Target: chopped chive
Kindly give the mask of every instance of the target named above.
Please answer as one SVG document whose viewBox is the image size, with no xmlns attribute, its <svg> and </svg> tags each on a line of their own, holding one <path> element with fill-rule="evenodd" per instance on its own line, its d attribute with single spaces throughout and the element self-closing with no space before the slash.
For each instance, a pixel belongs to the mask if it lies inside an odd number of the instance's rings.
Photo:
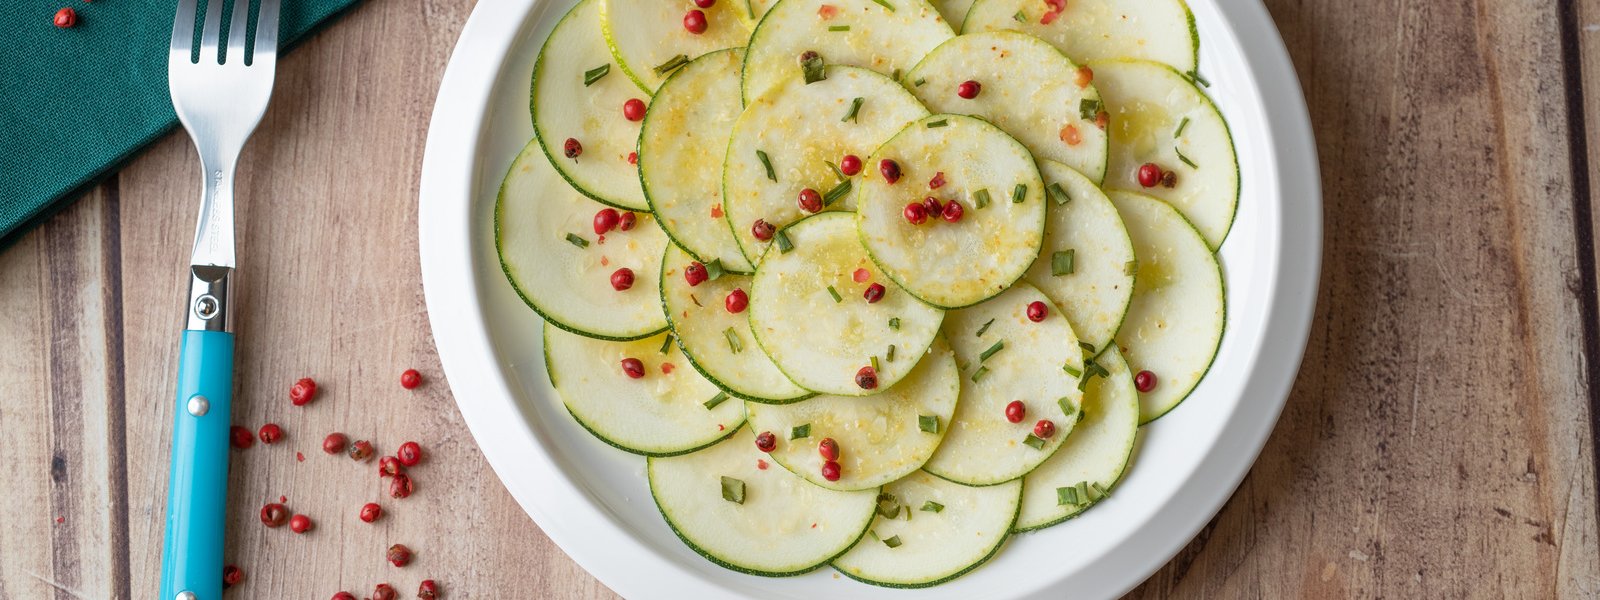
<svg viewBox="0 0 1600 600">
<path fill-rule="evenodd" d="M 1075 409 L 1071 403 L 1069 397 L 1060 397 L 1057 402 L 1063 413 L 1070 416 L 1074 414 L 1079 414 L 1081 417 L 1081 409 Z"/>
<path fill-rule="evenodd" d="M 823 197 L 824 206 L 830 206 L 847 195 L 852 190 L 852 183 L 847 179 L 842 179 L 839 183 L 825 193 Z"/>
<path fill-rule="evenodd" d="M 1073 378 L 1082 378 L 1082 371 L 1076 368 L 1069 364 L 1065 364 L 1067 365 L 1063 365 L 1063 371 Z"/>
<path fill-rule="evenodd" d="M 923 86 L 926 82 L 926 78 L 919 78 L 913 82 L 914 86 L 919 87 Z"/>
<path fill-rule="evenodd" d="M 708 280 L 713 281 L 718 279 L 726 272 L 720 261 L 720 257 L 704 264 L 707 274 Z"/>
<path fill-rule="evenodd" d="M 846 32 L 850 31 L 850 25 L 834 25 L 828 27 L 828 31 L 833 32 Z"/>
<path fill-rule="evenodd" d="M 875 372 L 880 370 L 880 363 L 878 357 L 875 355 L 870 357 L 870 364 L 872 368 Z"/>
<path fill-rule="evenodd" d="M 1093 499 L 1089 493 L 1089 489 L 1086 482 L 1081 481 L 1074 486 L 1078 495 L 1085 504 L 1093 501 Z"/>
<path fill-rule="evenodd" d="M 995 354 L 1004 349 L 1005 345 L 1005 341 L 1003 340 L 998 341 L 989 348 L 980 354 L 980 363 L 985 361 Z"/>
<path fill-rule="evenodd" d="M 1023 23 L 1028 23 L 1027 17 L 1023 11 L 1019 10 L 1013 16 L 1014 20 Z"/>
<path fill-rule="evenodd" d="M 805 85 L 826 79 L 825 66 L 825 62 L 819 54 L 812 53 L 808 53 L 809 55 L 804 58 L 801 63 Z"/>
<path fill-rule="evenodd" d="M 1058 206 L 1067 204 L 1071 201 L 1071 197 L 1059 183 L 1051 183 L 1047 188 L 1047 194 L 1054 199 Z"/>
<path fill-rule="evenodd" d="M 1023 202 L 1027 192 L 1027 185 L 1018 183 L 1014 190 L 1012 196 L 1012 201 L 1014 204 Z"/>
<path fill-rule="evenodd" d="M 1091 355 L 1097 354 L 1096 348 L 1093 344 L 1079 340 L 1078 344 L 1081 349 L 1087 353 Z"/>
<path fill-rule="evenodd" d="M 784 230 L 779 230 L 775 235 L 774 240 L 778 247 L 780 253 L 789 253 L 794 247 L 792 242 L 789 238 Z"/>
<path fill-rule="evenodd" d="M 764 167 L 767 178 L 773 182 L 777 182 L 774 169 L 770 161 L 768 154 L 762 150 L 758 149 L 756 152 L 757 157 Z"/>
<path fill-rule="evenodd" d="M 939 120 L 933 121 L 926 124 L 926 127 L 933 128 L 944 127 L 948 125 L 948 119 L 940 119 Z"/>
<path fill-rule="evenodd" d="M 654 72 L 658 75 L 664 75 L 688 63 L 689 61 L 688 57 L 682 53 L 673 57 L 664 63 L 655 67 Z"/>
<path fill-rule="evenodd" d="M 1139 268 L 1139 263 L 1136 259 L 1125 262 L 1124 271 L 1125 275 L 1131 276 L 1136 274 Z"/>
<path fill-rule="evenodd" d="M 882 541 L 887 547 L 892 548 L 896 548 L 903 544 L 902 543 L 898 535 L 896 535 L 889 538 L 883 539 Z"/>
<path fill-rule="evenodd" d="M 1205 87 L 1209 87 L 1210 86 L 1209 82 L 1200 75 L 1197 70 L 1193 70 L 1183 73 L 1192 82 L 1196 82 Z"/>
<path fill-rule="evenodd" d="M 978 209 L 982 209 L 989 205 L 990 201 L 990 195 L 988 190 L 986 188 L 976 191 L 973 195 L 973 200 L 974 206 Z"/>
<path fill-rule="evenodd" d="M 1174 147 L 1174 150 L 1181 162 L 1185 163 L 1188 166 L 1193 169 L 1198 169 L 1198 165 L 1181 152 L 1177 147 Z"/>
<path fill-rule="evenodd" d="M 978 370 L 975 371 L 971 377 L 971 381 L 975 383 L 979 382 L 988 372 L 988 368 L 984 366 L 980 366 Z"/>
<path fill-rule="evenodd" d="M 754 0 L 746 0 L 746 4 L 747 10 L 748 15 L 751 20 L 755 20 L 757 18 L 755 8 Z"/>
<path fill-rule="evenodd" d="M 833 172 L 838 180 L 844 180 L 848 177 L 843 174 L 841 169 L 834 162 L 830 161 L 823 161 Z"/>
<path fill-rule="evenodd" d="M 900 513 L 901 506 L 894 495 L 885 493 L 878 495 L 876 513 L 890 519 L 898 517 Z"/>
<path fill-rule="evenodd" d="M 722 498 L 727 501 L 742 505 L 745 499 L 745 486 L 744 481 L 722 475 L 721 480 L 721 490 Z"/>
<path fill-rule="evenodd" d="M 742 343 L 737 333 L 733 327 L 729 327 L 723 332 L 729 344 L 731 351 L 736 354 L 742 352 Z"/>
<path fill-rule="evenodd" d="M 873 539 L 876 541 L 881 541 L 881 540 L 878 536 L 875 531 L 869 530 L 868 531 L 868 535 Z"/>
<path fill-rule="evenodd" d="M 1058 498 L 1058 505 L 1065 506 L 1076 505 L 1080 503 L 1075 487 L 1060 487 L 1056 489 Z"/>
<path fill-rule="evenodd" d="M 888 324 L 889 328 L 893 330 L 899 330 L 901 325 L 900 317 L 893 317 L 889 319 Z"/>
<path fill-rule="evenodd" d="M 724 392 L 720 392 L 704 403 L 703 406 L 708 410 L 714 409 L 717 406 L 726 401 L 730 397 Z"/>
<path fill-rule="evenodd" d="M 896 354 L 896 346 L 892 344 L 888 346 L 886 353 L 886 362 L 893 362 L 895 358 Z"/>
<path fill-rule="evenodd" d="M 891 12 L 895 12 L 895 7 L 886 0 L 873 0 L 873 1 Z"/>
<path fill-rule="evenodd" d="M 984 324 L 976 331 L 976 336 L 981 338 L 993 323 L 996 320 L 992 318 Z"/>
<path fill-rule="evenodd" d="M 1093 375 L 1093 372 L 1087 374 L 1083 377 L 1078 380 L 1077 388 L 1080 392 L 1085 391 L 1088 384 Z"/>
<path fill-rule="evenodd" d="M 1047 443 L 1044 439 L 1030 433 L 1023 442 L 1024 444 L 1037 450 L 1042 450 L 1043 446 Z"/>
<path fill-rule="evenodd" d="M 611 65 L 607 63 L 593 69 L 586 71 L 583 79 L 585 87 L 592 85 L 607 75 Z"/>
<path fill-rule="evenodd" d="M 900 84 L 903 73 L 901 68 L 895 68 L 892 73 L 891 78 L 898 83 Z"/>
<path fill-rule="evenodd" d="M 674 335 L 668 334 L 665 339 L 659 351 L 662 354 L 667 354 L 670 352 L 671 346 L 674 340 Z"/>
<path fill-rule="evenodd" d="M 1075 269 L 1075 249 L 1066 249 L 1068 250 L 1053 252 L 1051 261 L 1052 275 L 1057 276 L 1070 275 L 1074 273 Z"/>
<path fill-rule="evenodd" d="M 940 418 L 936 415 L 919 415 L 918 420 L 918 425 L 920 430 L 927 433 L 934 434 L 939 433 L 940 425 Z"/>
<path fill-rule="evenodd" d="M 582 248 L 587 248 L 589 244 L 587 240 L 573 233 L 567 233 L 565 237 L 566 241 L 581 249 Z"/>
<path fill-rule="evenodd" d="M 807 423 L 792 428 L 791 433 L 790 440 L 801 439 L 809 437 L 810 433 L 811 425 Z"/>
<path fill-rule="evenodd" d="M 1110 372 L 1103 366 L 1092 360 L 1087 360 L 1085 363 L 1085 368 L 1094 371 L 1096 375 L 1103 378 L 1107 378 L 1110 376 Z"/>
<path fill-rule="evenodd" d="M 913 516 L 913 512 L 907 504 L 906 504 L 904 514 L 906 521 L 911 521 Z"/>
<path fill-rule="evenodd" d="M 827 286 L 827 290 L 837 304 L 842 302 L 842 297 L 835 288 L 831 285 Z"/>
<path fill-rule="evenodd" d="M 939 513 L 944 509 L 944 505 L 930 500 L 924 503 L 920 509 L 921 511 Z"/>
<path fill-rule="evenodd" d="M 1097 493 L 1099 498 L 1104 498 L 1109 496 L 1109 491 L 1098 482 L 1094 482 L 1090 484 L 1091 489 Z"/>
<path fill-rule="evenodd" d="M 1101 109 L 1102 105 L 1100 100 L 1086 98 L 1081 100 L 1079 108 L 1080 112 L 1080 118 L 1084 120 L 1091 120 L 1095 118 L 1097 114 Z"/>
<path fill-rule="evenodd" d="M 1173 134 L 1173 136 L 1175 139 L 1180 137 L 1186 128 L 1190 121 L 1189 117 L 1185 116 L 1181 121 L 1179 126 L 1176 129 Z"/>
<path fill-rule="evenodd" d="M 855 97 L 852 101 L 849 109 L 843 118 L 841 118 L 840 122 L 858 122 L 858 113 L 864 101 L 863 97 Z"/>
</svg>

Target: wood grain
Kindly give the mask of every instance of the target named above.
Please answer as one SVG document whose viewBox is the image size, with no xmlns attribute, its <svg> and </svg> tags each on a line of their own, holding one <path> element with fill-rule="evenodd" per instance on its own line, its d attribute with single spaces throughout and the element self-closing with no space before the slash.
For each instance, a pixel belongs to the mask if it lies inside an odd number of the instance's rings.
<svg viewBox="0 0 1600 600">
<path fill-rule="evenodd" d="M 1228 505 L 1180 555 L 1131 595 L 1140 598 L 1444 597 L 1587 598 L 1600 596 L 1600 561 L 1591 378 L 1596 339 L 1594 156 L 1600 136 L 1600 0 L 1549 3 L 1439 2 L 1338 3 L 1268 0 L 1307 92 L 1322 159 L 1327 229 L 1316 325 L 1293 396 L 1263 456 Z M 502 488 L 467 433 L 444 382 L 424 318 L 415 234 L 416 181 L 434 88 L 471 5 L 463 0 L 367 3 L 281 61 L 275 102 L 244 158 L 239 180 L 242 271 L 236 421 L 252 428 L 271 421 L 288 431 L 286 442 L 233 453 L 227 558 L 249 573 L 235 598 L 322 598 L 388 581 L 408 596 L 422 577 L 438 578 L 453 598 L 614 598 L 546 539 Z M 182 133 L 167 136 L 116 176 L 0 256 L 0 472 L 9 506 L 0 524 L 0 598 L 145 598 L 156 587 L 164 500 L 184 254 L 192 232 L 195 159 Z M 390 501 L 371 467 L 320 453 L 321 437 L 333 430 L 376 441 L 381 453 L 414 439 L 429 450 L 414 497 Z M 255 511 L 280 496 L 319 524 L 304 536 L 260 526 Z M 293 408 L 284 396 L 300 376 L 317 377 L 323 393 L 311 406 Z M 396 570 L 381 559 L 390 543 L 406 543 L 418 553 L 414 566 Z M 372 526 L 356 520 L 356 509 L 369 499 L 382 502 L 390 514 Z M 414 366 L 429 379 L 415 392 L 398 388 L 398 373 Z"/>
</svg>

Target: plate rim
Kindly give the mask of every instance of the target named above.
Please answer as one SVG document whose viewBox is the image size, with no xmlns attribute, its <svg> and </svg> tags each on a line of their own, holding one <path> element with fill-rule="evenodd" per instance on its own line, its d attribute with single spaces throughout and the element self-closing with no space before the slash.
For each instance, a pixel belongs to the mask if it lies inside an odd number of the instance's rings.
<svg viewBox="0 0 1600 600">
<path fill-rule="evenodd" d="M 478 3 L 468 18 L 442 77 L 427 133 L 418 198 L 419 259 L 429 322 L 444 373 L 465 423 L 500 482 L 552 541 L 597 579 L 626 598 L 668 593 L 735 598 L 734 592 L 651 551 L 603 512 L 538 443 L 496 358 L 478 296 L 481 286 L 472 248 L 473 206 L 483 165 L 478 156 L 494 86 L 526 17 L 549 0 L 497 0 Z M 1312 323 L 1320 276 L 1322 225 L 1320 172 L 1309 114 L 1288 52 L 1265 6 L 1258 0 L 1218 0 L 1212 3 L 1239 44 L 1271 130 L 1267 153 L 1274 158 L 1277 176 L 1276 268 L 1269 273 L 1270 296 L 1261 337 L 1250 346 L 1256 355 L 1242 386 L 1240 403 L 1222 426 L 1216 442 L 1175 491 L 1186 508 L 1161 510 L 1091 564 L 1122 565 L 1101 572 L 1085 595 L 1113 597 L 1131 590 L 1167 562 L 1218 512 L 1244 478 L 1272 432 L 1295 379 Z M 1047 584 L 1019 591 L 1017 597 L 1044 598 L 1052 591 Z"/>
</svg>

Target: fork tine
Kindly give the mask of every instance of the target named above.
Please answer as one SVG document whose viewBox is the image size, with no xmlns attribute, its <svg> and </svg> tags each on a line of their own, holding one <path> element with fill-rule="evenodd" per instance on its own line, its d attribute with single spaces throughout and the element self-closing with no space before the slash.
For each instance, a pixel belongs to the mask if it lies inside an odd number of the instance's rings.
<svg viewBox="0 0 1600 600">
<path fill-rule="evenodd" d="M 257 60 L 275 60 L 278 48 L 278 37 L 280 0 L 260 0 L 254 46 L 254 55 Z"/>
<path fill-rule="evenodd" d="M 180 52 L 186 61 L 190 56 L 193 50 L 197 4 L 197 0 L 178 0 L 170 49 L 175 52 Z"/>
<path fill-rule="evenodd" d="M 200 53 L 202 62 L 208 60 L 214 62 L 219 59 L 217 54 L 220 32 L 221 9 L 224 0 L 207 0 L 207 7 L 204 27 L 201 40 Z"/>
<path fill-rule="evenodd" d="M 228 31 L 228 42 L 226 54 L 226 61 L 243 64 L 245 58 L 244 54 L 246 43 L 248 37 L 247 28 L 250 4 L 250 0 L 232 0 L 232 14 Z"/>
</svg>

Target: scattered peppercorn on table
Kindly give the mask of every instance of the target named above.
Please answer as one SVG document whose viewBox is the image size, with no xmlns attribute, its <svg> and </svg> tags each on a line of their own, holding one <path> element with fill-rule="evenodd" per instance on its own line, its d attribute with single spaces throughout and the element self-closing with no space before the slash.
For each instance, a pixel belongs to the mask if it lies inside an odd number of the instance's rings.
<svg viewBox="0 0 1600 600">
<path fill-rule="evenodd" d="M 1295 392 L 1272 441 L 1233 500 L 1193 544 L 1133 595 L 1144 597 L 1460 596 L 1478 593 L 1509 596 L 1586 595 L 1600 578 L 1593 439 L 1581 348 L 1595 348 L 1594 263 L 1588 178 L 1595 168 L 1574 141 L 1600 148 L 1600 112 L 1551 88 L 1585 85 L 1590 99 L 1600 93 L 1600 42 L 1582 26 L 1600 20 L 1600 1 L 1577 1 L 1565 17 L 1553 6 L 1314 6 L 1268 1 L 1299 67 L 1321 143 L 1328 226 L 1319 320 Z M 253 445 L 231 457 L 227 579 L 234 598 L 380 598 L 379 583 L 410 599 L 431 579 L 440 598 L 611 596 L 543 537 L 494 479 L 457 414 L 428 336 L 416 266 L 413 184 L 434 85 L 469 4 L 430 1 L 365 5 L 280 64 L 280 93 L 240 171 L 241 243 L 257 277 L 242 282 L 237 422 Z M 0 256 L 0 426 L 0 473 L 12 504 L 0 526 L 0 589 L 8 596 L 142 597 L 156 585 L 170 389 L 176 351 L 167 344 L 184 238 L 194 161 L 184 139 L 170 136 Z M 800 405 L 768 405 L 748 416 L 773 436 L 740 438 L 739 451 L 780 461 L 850 458 L 858 440 L 787 454 L 796 426 L 816 421 Z M 786 223 L 775 218 L 766 241 L 754 229 L 694 250 L 735 261 L 745 244 L 775 244 Z M 935 392 L 905 399 L 913 433 L 950 424 Z M 892 216 L 930 230 L 951 220 L 946 204 L 893 207 Z M 628 96 L 606 105 L 625 126 L 666 128 L 653 112 L 627 108 Z M 942 83 L 953 101 L 985 98 L 999 88 L 963 79 Z M 1141 173 L 1110 156 L 1104 177 L 1160 185 L 1162 173 Z M 654 105 L 674 84 L 614 69 L 602 82 L 659 86 Z M 761 311 L 761 295 L 726 292 L 717 311 Z M 835 160 L 842 174 L 887 178 L 876 159 Z M 410 497 L 394 498 L 380 468 L 408 475 Z M 1063 253 L 1032 269 L 1086 269 L 1081 257 Z M 719 490 L 723 497 L 759 501 L 734 477 Z M 934 175 L 907 168 L 895 175 L 926 189 Z M 617 189 L 616 205 L 638 209 L 641 190 Z M 308 403 L 290 397 L 302 376 L 317 383 Z M 881 276 L 871 273 L 852 288 L 859 303 Z M 1090 125 L 1046 134 L 1059 141 L 1099 130 Z M 700 335 L 725 344 L 724 326 L 708 321 Z M 751 380 L 751 393 L 805 395 Z M 655 285 L 660 274 L 637 271 L 629 286 Z M 931 501 L 899 509 L 937 514 L 944 505 Z M 761 182 L 766 166 L 752 151 L 747 167 Z M 1094 166 L 1061 156 L 1048 158 L 1084 173 Z M 934 388 L 938 375 L 895 374 Z M 631 212 L 621 209 L 601 226 L 620 228 Z M 1078 338 L 1102 345 L 1105 332 L 1076 331 Z M 853 128 L 882 116 L 863 106 Z M 991 203 L 1011 202 L 1010 190 L 991 191 Z M 833 473 L 854 488 L 862 472 Z M 566 173 L 570 179 L 606 179 L 605 173 Z M 890 285 L 875 307 L 904 293 Z M 884 548 L 909 539 L 884 531 Z M 936 491 L 940 479 L 905 483 Z M 360 169 L 334 169 L 360 156 Z M 955 220 L 976 218 L 971 204 Z"/>
</svg>

